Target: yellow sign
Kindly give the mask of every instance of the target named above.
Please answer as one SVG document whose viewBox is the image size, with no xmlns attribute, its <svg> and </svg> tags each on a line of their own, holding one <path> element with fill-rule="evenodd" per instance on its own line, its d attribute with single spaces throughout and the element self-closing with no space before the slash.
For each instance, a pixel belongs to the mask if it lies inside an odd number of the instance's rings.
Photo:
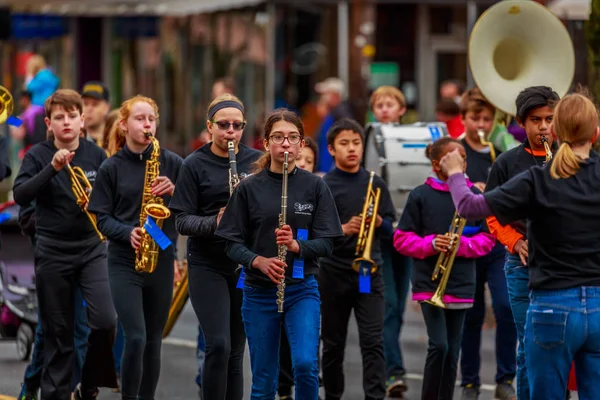
<svg viewBox="0 0 600 400">
<path fill-rule="evenodd" d="M 368 57 L 372 57 L 375 55 L 376 51 L 375 46 L 369 44 L 362 47 L 362 52 L 363 56 Z"/>
</svg>

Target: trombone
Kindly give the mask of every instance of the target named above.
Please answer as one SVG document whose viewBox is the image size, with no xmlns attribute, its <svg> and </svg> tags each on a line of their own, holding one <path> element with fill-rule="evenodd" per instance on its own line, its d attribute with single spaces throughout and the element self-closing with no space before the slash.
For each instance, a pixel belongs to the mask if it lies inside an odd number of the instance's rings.
<svg viewBox="0 0 600 400">
<path fill-rule="evenodd" d="M 352 268 L 359 273 L 361 264 L 365 262 L 371 265 L 371 274 L 375 273 L 378 267 L 371 257 L 372 244 L 374 239 L 375 229 L 375 223 L 377 216 L 381 193 L 381 189 L 377 188 L 373 191 L 373 182 L 375 173 L 371 171 L 364 204 L 363 203 L 362 218 L 356 248 L 355 255 L 360 257 L 353 259 Z"/>
<path fill-rule="evenodd" d="M 79 205 L 90 221 L 101 241 L 106 240 L 106 237 L 98 230 L 95 217 L 87 211 L 87 206 L 89 202 L 89 196 L 91 193 L 92 187 L 83 170 L 79 166 L 72 167 L 67 163 L 66 168 L 69 173 L 73 192 L 75 196 L 77 205 Z"/>
</svg>

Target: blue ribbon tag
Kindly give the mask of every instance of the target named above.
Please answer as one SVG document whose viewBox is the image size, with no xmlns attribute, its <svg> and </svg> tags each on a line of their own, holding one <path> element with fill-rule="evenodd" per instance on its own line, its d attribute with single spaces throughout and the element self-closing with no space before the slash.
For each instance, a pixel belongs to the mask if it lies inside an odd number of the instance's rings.
<svg viewBox="0 0 600 400">
<path fill-rule="evenodd" d="M 9 116 L 6 121 L 7 124 L 11 126 L 18 127 L 20 127 L 23 123 L 23 121 L 17 117 Z"/>
<path fill-rule="evenodd" d="M 359 269 L 359 293 L 367 294 L 371 293 L 371 265 L 367 263 L 362 262 Z"/>
<path fill-rule="evenodd" d="M 245 274 L 243 267 L 242 267 L 239 278 L 238 278 L 236 286 L 237 289 L 243 289 L 244 286 Z"/>
<path fill-rule="evenodd" d="M 144 225 L 146 231 L 163 251 L 173 243 L 170 240 L 162 231 L 150 216 L 148 216 Z"/>
<path fill-rule="evenodd" d="M 304 279 L 304 258 L 295 258 L 293 264 L 293 270 L 292 279 Z M 306 241 L 308 238 L 308 230 L 304 229 L 297 229 L 297 241 Z"/>
<path fill-rule="evenodd" d="M 11 218 L 11 214 L 8 212 L 3 212 L 1 213 L 0 214 L 0 224 L 4 223 L 5 222 L 10 220 Z"/>
</svg>

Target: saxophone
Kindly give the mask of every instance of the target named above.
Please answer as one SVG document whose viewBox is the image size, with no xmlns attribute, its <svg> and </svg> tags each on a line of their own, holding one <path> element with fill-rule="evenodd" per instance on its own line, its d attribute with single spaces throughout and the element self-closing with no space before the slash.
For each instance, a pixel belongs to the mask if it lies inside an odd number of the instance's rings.
<svg viewBox="0 0 600 400">
<path fill-rule="evenodd" d="M 136 251 L 135 269 L 139 272 L 151 273 L 155 270 L 158 259 L 158 245 L 146 230 L 144 226 L 148 216 L 154 219 L 158 227 L 162 229 L 163 221 L 169 217 L 171 213 L 169 209 L 164 204 L 163 199 L 159 196 L 154 195 L 151 191 L 153 183 L 159 175 L 160 161 L 159 163 L 160 147 L 158 141 L 149 131 L 144 134 L 151 141 L 153 148 L 150 158 L 146 162 L 146 167 L 140 217 L 140 226 L 142 230 L 140 245 Z"/>
<path fill-rule="evenodd" d="M 287 150 L 284 154 L 282 186 L 281 207 L 281 212 L 279 215 L 279 229 L 286 225 L 287 203 L 288 179 L 288 154 Z M 285 269 L 284 271 L 284 275 L 277 285 L 277 298 L 276 302 L 278 306 L 278 312 L 283 314 L 284 306 L 284 293 L 286 285 L 285 282 Z M 278 245 L 278 259 L 285 263 L 287 254 L 287 246 L 283 245 Z"/>
</svg>

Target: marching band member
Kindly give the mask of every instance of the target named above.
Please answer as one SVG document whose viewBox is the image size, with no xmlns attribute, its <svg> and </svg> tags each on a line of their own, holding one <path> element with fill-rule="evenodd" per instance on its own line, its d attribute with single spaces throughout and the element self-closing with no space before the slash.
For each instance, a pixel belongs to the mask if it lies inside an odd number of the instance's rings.
<svg viewBox="0 0 600 400">
<path fill-rule="evenodd" d="M 481 195 L 471 194 L 461 176 L 464 160 L 457 152 L 448 153 L 440 162 L 443 172 L 449 176 L 448 183 L 459 214 L 468 218 L 479 218 L 493 215 L 504 225 L 524 219 L 528 219 L 528 261 L 530 300 L 524 336 L 526 362 L 532 400 L 563 400 L 565 395 L 571 362 L 575 360 L 578 392 L 581 399 L 600 399 L 600 369 L 595 351 L 600 345 L 600 314 L 594 311 L 600 308 L 600 235 L 600 216 L 596 207 L 600 200 L 600 193 L 596 190 L 600 168 L 599 157 L 591 148 L 599 135 L 598 112 L 592 101 L 583 95 L 576 93 L 565 96 L 556 106 L 551 130 L 558 137 L 560 146 L 549 167 L 534 166 L 500 186 Z"/>
<path fill-rule="evenodd" d="M 403 321 L 410 281 L 412 262 L 410 258 L 402 255 L 395 250 L 391 238 L 382 239 L 382 248 L 385 312 L 383 332 L 383 341 L 386 369 L 386 393 L 388 397 L 401 397 L 408 388 L 405 377 L 406 371 L 400 346 Z M 402 117 L 406 111 L 406 99 L 402 92 L 394 86 L 379 86 L 371 96 L 370 105 L 375 118 L 379 123 L 400 123 Z"/>
<path fill-rule="evenodd" d="M 243 396 L 243 358 L 245 347 L 245 334 L 241 316 L 242 294 L 236 287 L 238 278 L 235 272 L 237 265 L 225 256 L 225 240 L 214 235 L 230 196 L 230 161 L 228 157 L 228 142 L 233 141 L 235 150 L 235 161 L 240 178 L 245 177 L 250 171 L 252 165 L 263 153 L 239 143 L 245 126 L 244 107 L 238 98 L 230 94 L 224 94 L 213 100 L 208 109 L 206 125 L 208 133 L 212 140 L 186 158 L 181 169 L 177 186 L 170 207 L 177 213 L 176 228 L 180 234 L 188 236 L 189 289 L 191 301 L 201 326 L 206 343 L 205 358 L 201 388 L 205 399 L 218 399 L 241 400 Z"/>
<path fill-rule="evenodd" d="M 517 113 L 516 118 L 520 126 L 526 130 L 527 138 L 523 144 L 500 155 L 493 165 L 486 184 L 486 192 L 491 190 L 505 183 L 518 174 L 536 165 L 543 166 L 547 157 L 542 139 L 546 140 L 549 150 L 555 147 L 550 129 L 554 112 L 553 108 L 560 96 L 550 88 L 542 86 L 528 87 L 520 93 L 516 100 Z M 528 254 L 527 231 L 526 221 L 516 221 L 503 227 L 495 217 L 491 216 L 486 219 L 491 232 L 506 248 L 508 252 L 505 265 L 505 273 L 509 297 L 518 337 L 517 368 L 517 399 L 522 400 L 529 400 L 529 386 L 525 361 L 524 340 L 525 323 L 529 304 L 529 279 L 527 265 Z"/>
<path fill-rule="evenodd" d="M 451 243 L 449 237 L 446 233 L 453 220 L 455 211 L 446 181 L 446 177 L 439 166 L 439 160 L 446 154 L 457 149 L 463 158 L 467 157 L 464 148 L 459 141 L 451 138 L 442 138 L 427 146 L 427 155 L 431 160 L 434 174 L 410 193 L 394 237 L 394 245 L 397 251 L 414 259 L 414 265 L 412 279 L 414 300 L 420 303 L 428 335 L 428 347 L 424 370 L 421 396 L 422 400 L 453 399 L 462 334 L 467 310 L 473 306 L 475 291 L 475 259 L 488 254 L 495 244 L 495 239 L 489 234 L 481 231 L 483 221 L 468 221 L 461 236 L 454 261 L 452 265 L 446 264 L 446 270 L 441 272 L 436 279 L 432 281 L 432 275 L 438 263 L 440 253 L 447 253 Z M 442 274 L 449 274 L 448 282 L 442 297 L 445 309 L 429 303 L 439 285 Z M 481 193 L 472 184 L 467 178 L 468 185 L 474 193 Z"/>
<path fill-rule="evenodd" d="M 162 333 L 167 320 L 172 297 L 173 269 L 175 256 L 174 245 L 158 251 L 158 259 L 155 270 L 151 273 L 136 271 L 136 252 L 142 239 L 142 229 L 139 225 L 142 209 L 142 202 L 148 197 L 160 198 L 165 205 L 170 200 L 182 161 L 181 157 L 162 148 L 156 161 L 156 146 L 152 142 L 158 122 L 158 107 L 151 98 L 136 96 L 124 102 L 120 108 L 119 131 L 117 137 L 119 151 L 105 161 L 99 171 L 88 209 L 98 215 L 98 228 L 109 239 L 108 256 L 109 275 L 112 298 L 124 333 L 125 341 L 121 370 L 121 392 L 123 400 L 153 400 L 160 373 Z M 164 219 L 163 231 L 171 243 L 176 243 L 177 235 L 173 218 Z M 157 177 L 154 164 L 159 161 Z"/>
<path fill-rule="evenodd" d="M 273 399 L 277 390 L 281 325 L 285 328 L 291 348 L 296 399 L 317 400 L 319 387 L 317 358 L 320 324 L 319 293 L 315 276 L 318 267 L 317 258 L 329 255 L 333 248 L 333 240 L 343 234 L 330 191 L 321 178 L 296 167 L 295 161 L 304 144 L 304 132 L 300 117 L 287 109 L 276 109 L 266 120 L 264 131 L 264 145 L 267 152 L 258 160 L 256 173 L 240 182 L 229 201 L 215 234 L 227 240 L 226 254 L 235 262 L 244 266 L 246 276 L 243 291 L 242 316 L 250 350 L 252 374 L 252 388 L 251 399 Z M 283 312 L 278 312 L 280 291 L 275 287 L 285 279 Z M 279 228 L 279 215 L 287 198 L 287 223 Z M 282 175 L 285 153 L 289 155 L 287 173 Z M 287 179 L 287 192 L 281 186 Z M 285 252 L 285 262 L 280 259 Z"/>
<path fill-rule="evenodd" d="M 80 167 L 92 183 L 101 163 L 107 158 L 102 149 L 80 137 L 83 121 L 81 96 L 73 90 L 61 89 L 52 94 L 45 102 L 46 124 L 52 132 L 52 139 L 37 144 L 26 153 L 19 173 L 15 180 L 13 190 L 15 202 L 21 206 L 27 206 L 35 200 L 36 233 L 35 250 L 36 281 L 44 343 L 44 367 L 41 383 L 42 400 L 63 400 L 70 398 L 74 356 L 74 284 L 80 287 L 87 305 L 87 322 L 91 330 L 89 335 L 87 352 L 81 373 L 81 382 L 75 390 L 74 399 L 94 399 L 98 394 L 98 387 L 117 387 L 112 352 L 116 315 L 111 299 L 106 264 L 106 245 L 100 239 L 94 227 L 78 205 L 71 187 L 72 183 L 65 167 L 71 164 Z"/>
<path fill-rule="evenodd" d="M 479 374 L 481 361 L 481 334 L 486 311 L 485 296 L 485 287 L 486 281 L 492 298 L 492 306 L 496 321 L 496 339 L 495 348 L 497 369 L 495 379 L 497 384 L 495 394 L 499 400 L 514 400 L 515 391 L 511 383 L 516 374 L 516 355 L 517 337 L 515 325 L 511 310 L 504 270 L 505 250 L 501 243 L 497 243 L 491 252 L 485 256 L 477 259 L 475 303 L 468 311 L 465 320 L 465 325 L 461 347 L 461 372 L 464 400 L 478 399 L 479 394 L 480 378 Z M 484 191 L 489 172 L 495 160 L 492 149 L 497 156 L 501 152 L 492 145 L 483 144 L 477 132 L 483 130 L 485 139 L 493 128 L 496 109 L 482 94 L 479 89 L 473 88 L 464 93 L 460 106 L 462 121 L 465 127 L 465 135 L 461 141 L 466 153 L 466 174 L 477 188 Z"/>
<path fill-rule="evenodd" d="M 323 381 L 327 399 L 340 399 L 344 391 L 343 361 L 346 342 L 348 322 L 353 309 L 358 325 L 359 339 L 363 361 L 363 386 L 366 399 L 384 399 L 386 395 L 385 380 L 385 363 L 383 351 L 384 289 L 382 274 L 378 271 L 371 275 L 371 265 L 357 273 L 352 268 L 353 260 L 363 254 L 356 255 L 357 241 L 362 219 L 359 215 L 366 200 L 365 195 L 371 175 L 360 166 L 364 147 L 364 135 L 362 127 L 352 119 L 342 119 L 334 124 L 327 134 L 328 148 L 336 167 L 323 178 L 329 187 L 335 199 L 335 204 L 341 220 L 344 237 L 337 241 L 332 254 L 320 260 L 319 287 L 321 298 L 323 352 L 322 361 Z M 377 215 L 370 221 L 377 229 L 372 243 L 371 258 L 378 267 L 382 264 L 380 237 L 391 236 L 396 213 L 388 190 L 383 180 L 376 175 L 372 183 L 373 190 L 382 189 Z"/>
</svg>

